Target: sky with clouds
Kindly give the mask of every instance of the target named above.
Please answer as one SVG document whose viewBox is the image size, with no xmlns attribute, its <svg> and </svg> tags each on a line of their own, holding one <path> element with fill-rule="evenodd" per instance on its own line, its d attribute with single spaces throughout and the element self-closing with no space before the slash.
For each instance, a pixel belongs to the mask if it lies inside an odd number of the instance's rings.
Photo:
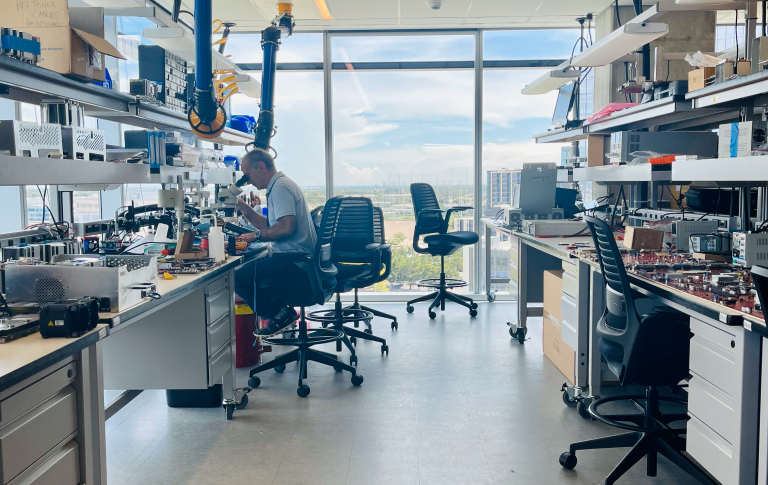
<svg viewBox="0 0 768 485">
<path fill-rule="evenodd" d="M 374 185 L 400 180 L 423 180 L 453 183 L 471 182 L 474 112 L 474 74 L 472 70 L 375 72 L 334 70 L 332 82 L 334 150 L 334 181 L 337 186 Z M 483 169 L 514 168 L 525 162 L 558 161 L 561 153 L 559 145 L 536 145 L 530 136 L 548 130 L 555 103 L 555 93 L 538 96 L 521 96 L 521 88 L 541 74 L 542 70 L 485 70 L 484 75 L 483 128 Z M 274 115 L 279 130 L 272 142 L 278 152 L 278 166 L 303 186 L 324 186 L 324 133 L 322 72 L 278 72 Z M 335 37 L 332 42 L 333 62 L 445 60 L 471 60 L 474 56 L 474 35 L 432 35 L 419 36 Z M 485 59 L 540 59 L 568 57 L 578 35 L 576 30 L 542 31 L 486 32 L 484 40 Z M 284 40 L 278 55 L 278 62 L 322 61 L 322 34 L 298 34 Z M 232 35 L 226 49 L 236 62 L 262 62 L 259 35 Z M 258 114 L 257 100 L 238 95 L 233 100 L 233 114 Z"/>
</svg>

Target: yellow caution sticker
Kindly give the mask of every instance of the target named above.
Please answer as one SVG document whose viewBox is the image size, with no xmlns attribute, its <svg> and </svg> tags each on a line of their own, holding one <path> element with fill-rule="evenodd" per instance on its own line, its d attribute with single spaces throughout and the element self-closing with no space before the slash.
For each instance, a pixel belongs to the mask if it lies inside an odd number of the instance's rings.
<svg viewBox="0 0 768 485">
<path fill-rule="evenodd" d="M 247 304 L 237 304 L 235 305 L 236 315 L 248 315 L 253 314 L 253 312 Z"/>
</svg>

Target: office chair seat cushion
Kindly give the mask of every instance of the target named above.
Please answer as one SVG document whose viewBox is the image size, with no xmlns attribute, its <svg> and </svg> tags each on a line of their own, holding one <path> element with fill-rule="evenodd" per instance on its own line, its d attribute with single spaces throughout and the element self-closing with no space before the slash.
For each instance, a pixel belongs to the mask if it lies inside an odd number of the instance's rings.
<svg viewBox="0 0 768 485">
<path fill-rule="evenodd" d="M 430 246 L 435 245 L 456 245 L 461 246 L 474 244 L 478 242 L 479 237 L 476 233 L 468 231 L 457 231 L 444 234 L 437 234 L 424 237 L 424 242 Z"/>
</svg>

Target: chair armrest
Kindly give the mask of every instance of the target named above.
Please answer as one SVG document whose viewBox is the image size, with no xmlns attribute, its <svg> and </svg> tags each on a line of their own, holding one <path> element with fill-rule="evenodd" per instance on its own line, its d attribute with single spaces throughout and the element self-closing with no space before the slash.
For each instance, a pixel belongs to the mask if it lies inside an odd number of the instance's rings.
<svg viewBox="0 0 768 485">
<path fill-rule="evenodd" d="M 451 215 L 455 212 L 461 212 L 474 209 L 470 206 L 457 206 L 449 209 L 448 210 L 445 217 L 445 221 L 446 231 L 450 221 Z"/>
<path fill-rule="evenodd" d="M 391 244 L 380 244 L 379 249 L 383 252 L 387 252 L 391 251 Z"/>
<path fill-rule="evenodd" d="M 366 245 L 365 249 L 368 251 L 377 251 L 379 250 L 381 245 L 378 243 L 373 243 Z"/>
</svg>

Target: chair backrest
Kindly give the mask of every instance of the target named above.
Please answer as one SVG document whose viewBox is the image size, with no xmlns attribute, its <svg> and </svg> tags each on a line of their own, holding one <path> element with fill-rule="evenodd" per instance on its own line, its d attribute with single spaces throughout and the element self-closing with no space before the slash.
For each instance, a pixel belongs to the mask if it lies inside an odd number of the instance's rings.
<svg viewBox="0 0 768 485">
<path fill-rule="evenodd" d="M 752 266 L 751 272 L 753 283 L 756 289 L 759 300 L 762 310 L 764 320 L 765 320 L 766 310 L 766 306 L 768 303 L 768 268 L 760 266 Z"/>
<path fill-rule="evenodd" d="M 365 246 L 375 242 L 374 235 L 374 214 L 372 201 L 368 198 L 362 197 L 345 197 L 341 199 L 334 237 L 333 248 L 333 260 L 341 262 L 357 262 L 366 263 L 370 262 L 370 255 Z"/>
<path fill-rule="evenodd" d="M 436 211 L 431 213 L 431 210 L 439 210 L 440 206 L 436 195 L 432 186 L 425 183 L 413 183 L 410 187 L 414 209 L 414 216 L 417 222 L 414 236 L 435 233 L 445 233 L 447 229 L 444 223 L 442 213 Z M 419 214 L 425 210 L 430 210 L 430 212 L 425 212 L 420 218 Z"/>
<path fill-rule="evenodd" d="M 374 242 L 381 244 L 385 244 L 386 240 L 384 222 L 383 210 L 379 207 L 374 207 L 373 217 L 374 227 Z"/>
<path fill-rule="evenodd" d="M 603 338 L 620 345 L 623 350 L 623 368 L 622 373 L 619 377 L 624 381 L 631 364 L 635 344 L 640 325 L 640 319 L 636 311 L 633 296 L 622 257 L 611 229 L 603 220 L 588 216 L 583 217 L 588 224 L 594 243 L 602 273 L 605 280 L 604 297 L 606 307 L 597 328 L 597 333 Z"/>
<path fill-rule="evenodd" d="M 341 205 L 342 197 L 338 196 L 328 200 L 323 208 L 321 220 L 317 232 L 317 242 L 315 256 L 315 261 L 321 269 L 333 268 L 332 259 L 332 252 L 337 223 Z"/>
</svg>

